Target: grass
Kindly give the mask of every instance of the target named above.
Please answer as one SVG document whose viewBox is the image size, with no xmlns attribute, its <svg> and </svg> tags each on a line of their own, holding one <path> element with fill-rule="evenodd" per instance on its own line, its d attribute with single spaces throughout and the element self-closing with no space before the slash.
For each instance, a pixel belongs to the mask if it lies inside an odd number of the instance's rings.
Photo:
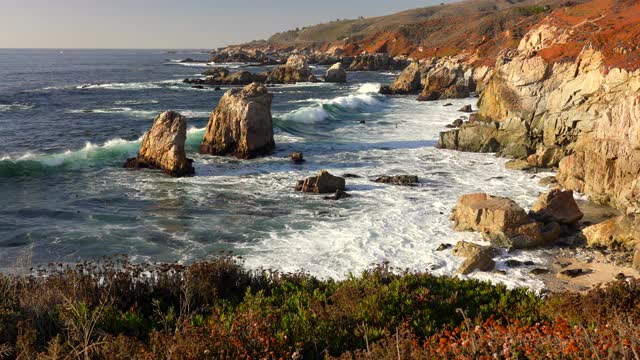
<svg viewBox="0 0 640 360">
<path fill-rule="evenodd" d="M 438 358 L 481 358 L 499 351 L 503 357 L 531 358 L 548 353 L 567 358 L 576 347 L 582 356 L 607 356 L 611 352 L 631 358 L 639 346 L 637 325 L 640 318 L 640 282 L 618 282 L 585 295 L 567 294 L 543 298 L 524 289 L 508 290 L 503 286 L 472 280 L 433 276 L 425 273 L 400 272 L 382 265 L 342 281 L 321 281 L 305 273 L 286 274 L 270 271 L 248 271 L 233 257 L 223 256 L 209 261 L 189 265 L 133 265 L 122 259 L 68 266 L 58 265 L 38 269 L 40 276 L 0 275 L 0 352 L 0 358 L 39 359 L 211 359 Z"/>
</svg>

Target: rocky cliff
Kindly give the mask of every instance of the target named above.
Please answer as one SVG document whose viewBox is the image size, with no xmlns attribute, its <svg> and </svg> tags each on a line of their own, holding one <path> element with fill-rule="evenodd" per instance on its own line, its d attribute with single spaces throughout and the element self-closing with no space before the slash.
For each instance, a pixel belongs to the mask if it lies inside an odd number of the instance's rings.
<svg viewBox="0 0 640 360">
<path fill-rule="evenodd" d="M 558 179 L 561 186 L 587 194 L 594 200 L 616 207 L 632 217 L 640 212 L 640 48 L 637 41 L 640 37 L 640 3 L 632 1 L 596 0 L 588 3 L 554 11 L 524 36 L 517 48 L 503 50 L 497 59 L 493 73 L 488 81 L 480 99 L 478 120 L 441 135 L 440 146 L 447 148 L 476 151 L 498 151 L 507 156 L 525 158 L 534 152 L 543 153 L 548 149 L 560 149 Z M 536 164 L 542 166 L 555 164 Z"/>
</svg>

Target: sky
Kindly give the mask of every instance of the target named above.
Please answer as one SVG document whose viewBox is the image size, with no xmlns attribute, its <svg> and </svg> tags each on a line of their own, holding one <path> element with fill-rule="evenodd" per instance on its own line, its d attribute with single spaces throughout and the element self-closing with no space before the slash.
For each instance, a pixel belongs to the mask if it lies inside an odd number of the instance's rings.
<svg viewBox="0 0 640 360">
<path fill-rule="evenodd" d="M 264 39 L 277 32 L 325 22 L 330 20 L 384 15 L 408 9 L 432 5 L 454 0 L 329 0 L 316 1 L 300 0 L 184 0 L 180 1 L 156 0 L 0 0 L 0 48 L 144 48 L 167 49 L 207 49 L 259 39 Z"/>
</svg>

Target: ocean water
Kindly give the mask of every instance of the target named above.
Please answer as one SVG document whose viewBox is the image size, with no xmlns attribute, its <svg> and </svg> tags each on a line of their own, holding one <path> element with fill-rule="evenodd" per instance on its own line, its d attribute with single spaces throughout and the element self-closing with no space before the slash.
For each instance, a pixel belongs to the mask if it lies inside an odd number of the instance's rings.
<svg viewBox="0 0 640 360">
<path fill-rule="evenodd" d="M 448 217 L 459 195 L 479 191 L 510 197 L 527 208 L 544 189 L 535 180 L 549 174 L 532 175 L 504 169 L 504 161 L 489 154 L 473 154 L 435 149 L 439 131 L 462 114 L 457 109 L 478 99 L 459 100 L 420 103 L 412 97 L 387 97 L 376 94 L 380 84 L 392 82 L 394 73 L 352 72 L 348 84 L 298 84 L 272 87 L 276 151 L 271 156 L 248 161 L 197 154 L 208 118 L 224 91 L 194 89 L 181 82 L 186 77 L 196 77 L 205 65 L 175 63 L 182 58 L 207 59 L 200 52 L 169 54 L 162 51 L 100 50 L 0 50 L 0 269 L 10 271 L 19 256 L 28 254 L 33 264 L 93 260 L 112 255 L 127 255 L 134 261 L 188 262 L 229 251 L 242 256 L 247 267 L 295 271 L 303 270 L 323 278 L 341 278 L 384 262 L 399 268 L 451 275 L 463 261 L 447 252 L 434 250 L 441 244 L 463 240 L 480 241 L 478 234 L 453 232 Z M 196 177 L 175 179 L 156 171 L 132 171 L 121 168 L 126 158 L 136 155 L 141 138 L 159 112 L 173 109 L 188 117 L 187 155 L 195 160 Z M 323 168 L 337 175 L 353 173 L 363 178 L 346 180 L 351 199 L 335 202 L 293 191 L 295 181 L 313 175 Z M 507 275 L 475 273 L 469 276 L 515 286 L 542 287 L 541 281 L 530 277 L 525 269 L 509 269 Z M 420 177 L 419 187 L 386 186 L 369 181 L 377 175 L 414 174 Z M 544 250 L 502 254 L 497 268 L 503 268 L 505 259 L 531 260 L 541 264 L 547 260 Z M 308 162 L 301 165 L 290 164 L 286 156 L 292 151 L 303 151 Z M 229 63 L 229 67 L 261 71 L 265 68 Z M 316 66 L 313 71 L 320 75 L 326 69 Z"/>
</svg>

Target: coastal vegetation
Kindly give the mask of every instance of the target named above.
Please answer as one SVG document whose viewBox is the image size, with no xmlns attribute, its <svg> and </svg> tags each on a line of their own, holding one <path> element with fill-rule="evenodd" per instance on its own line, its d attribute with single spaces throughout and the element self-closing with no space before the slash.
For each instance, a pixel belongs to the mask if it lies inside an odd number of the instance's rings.
<svg viewBox="0 0 640 360">
<path fill-rule="evenodd" d="M 392 269 L 384 264 L 340 281 L 318 279 L 305 273 L 284 274 L 269 270 L 252 271 L 245 268 L 240 259 L 223 254 L 215 258 L 186 266 L 175 264 L 132 264 L 123 258 L 74 265 L 52 264 L 32 269 L 34 275 L 1 275 L 0 280 L 0 358 L 37 359 L 152 359 L 219 359 L 426 358 L 507 358 L 516 359 L 604 357 L 635 358 L 640 350 L 638 326 L 640 319 L 640 280 L 618 281 L 583 294 L 571 293 L 544 296 L 525 289 L 507 289 L 504 285 Z"/>
</svg>

